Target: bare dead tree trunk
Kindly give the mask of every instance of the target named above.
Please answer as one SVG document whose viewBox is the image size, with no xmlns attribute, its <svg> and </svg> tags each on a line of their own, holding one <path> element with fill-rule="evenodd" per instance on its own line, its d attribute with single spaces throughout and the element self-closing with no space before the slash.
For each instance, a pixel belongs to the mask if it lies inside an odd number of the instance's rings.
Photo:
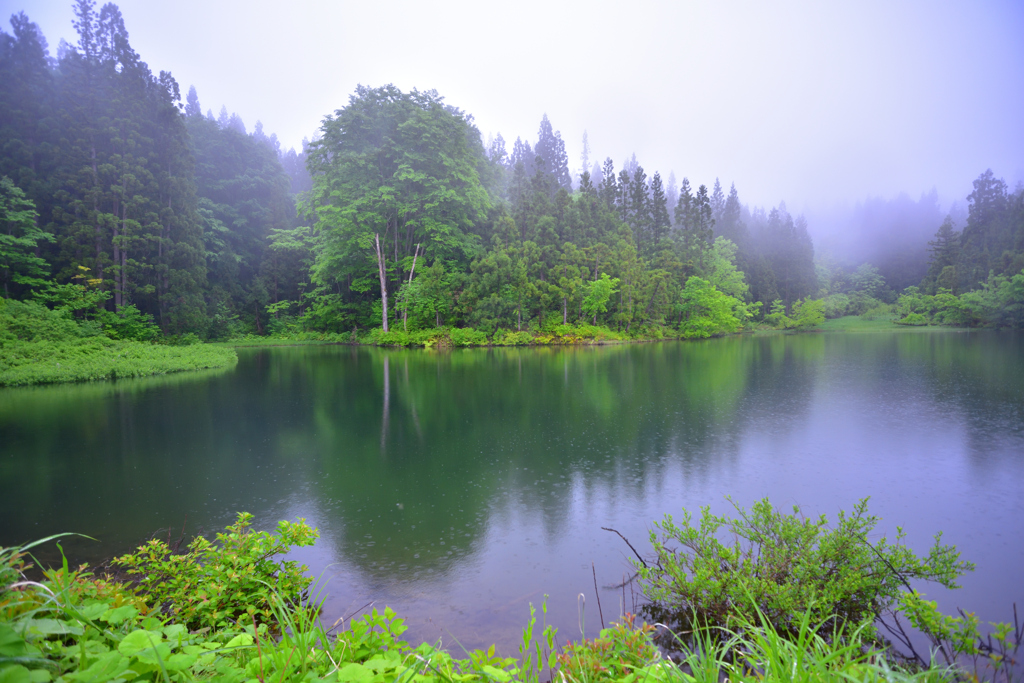
<svg viewBox="0 0 1024 683">
<path fill-rule="evenodd" d="M 375 233 L 375 247 L 378 263 L 378 267 L 382 301 L 382 328 L 386 334 L 388 330 L 387 292 L 386 279 L 383 254 L 380 243 L 379 233 Z"/>
<path fill-rule="evenodd" d="M 390 408 L 389 410 L 390 395 L 389 358 L 386 354 L 384 358 L 383 377 L 383 397 L 382 418 L 381 441 L 381 454 L 384 455 L 386 447 L 386 441 L 388 430 Z"/>
<path fill-rule="evenodd" d="M 409 276 L 408 285 L 411 285 L 413 277 L 420 244 L 417 244 L 414 251 L 414 257 Z M 403 308 L 403 330 L 407 331 L 408 294 L 408 289 L 406 292 L 406 299 Z"/>
</svg>

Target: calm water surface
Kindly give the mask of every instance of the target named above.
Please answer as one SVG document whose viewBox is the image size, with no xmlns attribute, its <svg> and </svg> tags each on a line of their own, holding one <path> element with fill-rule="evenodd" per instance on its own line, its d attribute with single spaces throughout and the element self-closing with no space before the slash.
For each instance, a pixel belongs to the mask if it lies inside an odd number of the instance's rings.
<svg viewBox="0 0 1024 683">
<path fill-rule="evenodd" d="M 923 551 L 938 529 L 979 567 L 956 593 L 930 592 L 948 610 L 960 605 L 989 620 L 1009 618 L 1012 601 L 1024 602 L 1024 336 L 990 332 L 910 331 L 757 337 L 597 348 L 398 351 L 333 346 L 240 350 L 238 367 L 227 371 L 135 381 L 0 391 L 0 545 L 21 542 L 61 531 L 78 531 L 100 540 L 67 542 L 73 560 L 95 562 L 128 549 L 160 529 L 219 530 L 245 509 L 266 529 L 282 518 L 305 517 L 323 533 L 316 547 L 294 553 L 327 583 L 326 617 L 331 621 L 372 601 L 407 616 L 411 638 L 462 642 L 467 648 L 495 642 L 509 654 L 533 604 L 546 600 L 562 638 L 579 636 L 578 593 L 585 593 L 587 635 L 599 628 L 592 564 L 596 572 L 606 622 L 634 604 L 629 591 L 611 588 L 630 572 L 628 547 L 601 527 L 614 527 L 644 551 L 651 521 L 707 504 L 717 512 L 767 496 L 776 504 L 831 515 L 870 495 L 872 511 L 882 517 L 878 537 L 902 525 L 912 546 Z"/>
</svg>

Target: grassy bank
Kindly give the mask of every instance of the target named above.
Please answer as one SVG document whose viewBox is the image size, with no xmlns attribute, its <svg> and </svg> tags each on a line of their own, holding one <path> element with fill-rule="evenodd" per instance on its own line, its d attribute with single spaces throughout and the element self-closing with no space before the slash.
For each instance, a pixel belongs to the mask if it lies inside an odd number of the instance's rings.
<svg viewBox="0 0 1024 683">
<path fill-rule="evenodd" d="M 0 386 L 17 386 L 150 376 L 192 370 L 227 367 L 237 363 L 237 356 L 232 349 L 200 344 L 185 346 L 165 346 L 146 342 L 114 340 L 103 337 L 86 338 L 55 341 L 4 341 L 0 346 Z"/>
<path fill-rule="evenodd" d="M 151 376 L 184 371 L 230 367 L 238 361 L 233 349 L 198 344 L 194 334 L 178 338 L 161 336 L 152 321 L 140 318 L 131 308 L 125 309 L 125 315 L 107 314 L 106 321 L 76 318 L 70 309 L 50 309 L 38 303 L 15 301 L 0 298 L 0 386 L 18 386 Z"/>
</svg>

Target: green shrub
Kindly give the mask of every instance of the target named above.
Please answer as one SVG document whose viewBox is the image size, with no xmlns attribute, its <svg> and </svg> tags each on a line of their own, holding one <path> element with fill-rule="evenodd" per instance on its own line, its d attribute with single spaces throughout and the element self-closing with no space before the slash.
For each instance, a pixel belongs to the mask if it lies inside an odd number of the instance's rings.
<svg viewBox="0 0 1024 683">
<path fill-rule="evenodd" d="M 487 335 L 482 331 L 471 328 L 451 328 L 448 332 L 448 336 L 453 346 L 462 347 L 485 345 L 487 342 Z"/>
<path fill-rule="evenodd" d="M 380 346 L 407 346 L 412 342 L 408 333 L 399 329 L 394 329 L 384 332 L 382 328 L 374 328 L 364 337 L 364 342 Z"/>
<path fill-rule="evenodd" d="M 272 595 L 278 595 L 287 605 L 298 606 L 304 601 L 311 580 L 303 575 L 307 568 L 294 561 L 279 561 L 271 558 L 287 553 L 292 546 L 312 546 L 319 533 L 300 519 L 295 523 L 280 521 L 276 535 L 250 529 L 253 515 L 240 512 L 236 523 L 228 527 L 225 533 L 218 533 L 213 543 L 201 536 L 194 538 L 185 554 L 174 554 L 164 541 L 155 539 L 128 554 L 115 559 L 112 564 L 123 569 L 138 583 L 138 589 L 152 603 L 166 605 L 177 621 L 192 629 L 217 626 L 245 615 L 263 622 L 273 619 Z"/>
<path fill-rule="evenodd" d="M 521 331 L 513 332 L 509 331 L 502 334 L 496 333 L 493 340 L 493 344 L 501 346 L 521 346 L 530 345 L 534 343 L 533 335 L 529 332 L 525 331 Z"/>
<path fill-rule="evenodd" d="M 770 312 L 764 318 L 765 323 L 779 329 L 784 329 L 792 326 L 792 320 L 786 314 L 786 307 L 784 302 L 780 299 L 774 299 L 771 305 Z"/>
<path fill-rule="evenodd" d="M 160 335 L 160 330 L 155 323 L 151 315 L 141 313 L 135 305 L 124 306 L 116 313 L 104 310 L 99 312 L 96 319 L 101 323 L 105 335 L 112 339 L 143 341 L 155 341 Z"/>
<path fill-rule="evenodd" d="M 69 310 L 52 310 L 41 304 L 33 302 L 25 302 L 0 298 L 0 341 L 23 341 L 27 342 L 77 340 L 85 336 L 92 336 L 101 332 L 94 324 L 84 331 L 73 318 Z"/>
<path fill-rule="evenodd" d="M 891 319 L 894 314 L 894 306 L 873 299 L 873 304 L 859 315 L 864 319 L 871 320 Z"/>
<path fill-rule="evenodd" d="M 682 309 L 685 313 L 685 319 L 680 325 L 681 337 L 688 339 L 700 339 L 734 333 L 742 327 L 743 323 L 736 314 L 738 309 L 743 307 L 740 301 L 717 290 L 710 282 L 694 276 L 689 278 L 680 296 Z"/>
<path fill-rule="evenodd" d="M 823 312 L 826 318 L 831 319 L 841 317 L 847 315 L 851 305 L 850 299 L 846 294 L 836 293 L 824 297 L 822 300 L 823 304 Z"/>
<path fill-rule="evenodd" d="M 792 309 L 793 314 L 790 326 L 795 329 L 810 329 L 820 325 L 825 321 L 824 306 L 823 301 L 807 297 L 802 300 L 794 302 Z"/>
<path fill-rule="evenodd" d="M 169 335 L 158 341 L 169 346 L 190 346 L 202 343 L 202 340 L 194 333 L 189 332 L 181 334 Z"/>
<path fill-rule="evenodd" d="M 904 534 L 900 528 L 893 544 L 883 537 L 872 546 L 866 539 L 878 523 L 878 518 L 867 514 L 867 499 L 860 501 L 850 516 L 840 511 L 836 527 L 830 529 L 824 514 L 816 519 L 804 518 L 795 506 L 792 514 L 782 514 L 763 498 L 748 511 L 736 506 L 736 519 L 713 515 L 707 507 L 702 508 L 699 523 L 695 524 L 687 511 L 678 526 L 670 514 L 652 530 L 650 537 L 657 560 L 637 567 L 644 594 L 653 602 L 652 609 L 681 624 L 694 618 L 701 623 L 728 626 L 741 622 L 758 623 L 761 614 L 782 633 L 794 633 L 796 615 L 807 614 L 815 624 L 860 624 L 892 607 L 908 579 L 934 581 L 953 589 L 959 576 L 974 569 L 953 546 L 941 545 L 941 533 L 926 557 L 920 558 L 903 544 Z M 728 536 L 728 544 L 719 539 Z"/>
<path fill-rule="evenodd" d="M 898 325 L 917 326 L 923 326 L 928 325 L 928 318 L 919 313 L 909 313 L 904 318 L 893 321 Z"/>
</svg>

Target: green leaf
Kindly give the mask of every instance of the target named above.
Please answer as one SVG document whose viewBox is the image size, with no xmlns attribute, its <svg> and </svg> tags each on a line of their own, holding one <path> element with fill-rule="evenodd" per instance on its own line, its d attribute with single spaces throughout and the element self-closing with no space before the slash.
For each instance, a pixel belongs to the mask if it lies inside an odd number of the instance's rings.
<svg viewBox="0 0 1024 683">
<path fill-rule="evenodd" d="M 16 632 L 6 623 L 0 623 L 0 656 L 5 657 L 15 657 L 24 655 L 27 651 L 27 644 L 23 637 Z"/>
<path fill-rule="evenodd" d="M 28 622 L 27 630 L 33 633 L 44 635 L 81 635 L 83 631 L 82 627 L 71 626 L 65 622 L 54 619 L 33 619 Z"/>
<path fill-rule="evenodd" d="M 360 664 L 352 663 L 344 666 L 338 671 L 338 680 L 348 683 L 362 683 L 372 681 L 375 675 L 374 672 Z"/>
<path fill-rule="evenodd" d="M 508 683 L 512 678 L 509 672 L 499 669 L 491 665 L 485 665 L 480 669 L 488 676 L 502 683 Z"/>
<path fill-rule="evenodd" d="M 106 610 L 99 618 L 105 622 L 116 625 L 134 617 L 138 614 L 138 610 L 134 606 L 126 605 L 118 608 Z"/>
<path fill-rule="evenodd" d="M 171 624 L 162 628 L 162 631 L 168 640 L 176 640 L 181 637 L 186 636 L 188 632 L 185 626 L 181 624 Z"/>
<path fill-rule="evenodd" d="M 116 652 L 110 652 L 96 659 L 87 669 L 66 674 L 64 678 L 70 681 L 108 681 L 120 676 L 128 670 L 129 659 Z"/>
<path fill-rule="evenodd" d="M 122 655 L 129 656 L 134 656 L 143 651 L 154 647 L 162 643 L 163 634 L 159 632 L 140 630 L 135 630 L 127 635 L 118 645 L 118 650 Z"/>
<path fill-rule="evenodd" d="M 31 683 L 32 680 L 29 669 L 19 665 L 0 669 L 0 683 Z"/>
<path fill-rule="evenodd" d="M 82 618 L 92 621 L 97 619 L 109 609 L 108 605 L 101 602 L 91 604 L 79 607 L 78 611 Z"/>
<path fill-rule="evenodd" d="M 381 673 L 387 671 L 397 669 L 402 663 L 395 652 L 395 657 L 382 657 L 378 656 L 369 660 L 362 665 L 371 670 L 377 673 Z M 387 653 L 392 655 L 392 652 Z"/>
<path fill-rule="evenodd" d="M 176 653 L 167 658 L 164 662 L 165 668 L 169 671 L 178 671 L 190 668 L 197 660 L 198 656 L 194 654 Z"/>
<path fill-rule="evenodd" d="M 232 638 L 224 647 L 227 648 L 234 648 L 252 646 L 254 641 L 253 636 L 247 633 L 243 633 Z"/>
</svg>

